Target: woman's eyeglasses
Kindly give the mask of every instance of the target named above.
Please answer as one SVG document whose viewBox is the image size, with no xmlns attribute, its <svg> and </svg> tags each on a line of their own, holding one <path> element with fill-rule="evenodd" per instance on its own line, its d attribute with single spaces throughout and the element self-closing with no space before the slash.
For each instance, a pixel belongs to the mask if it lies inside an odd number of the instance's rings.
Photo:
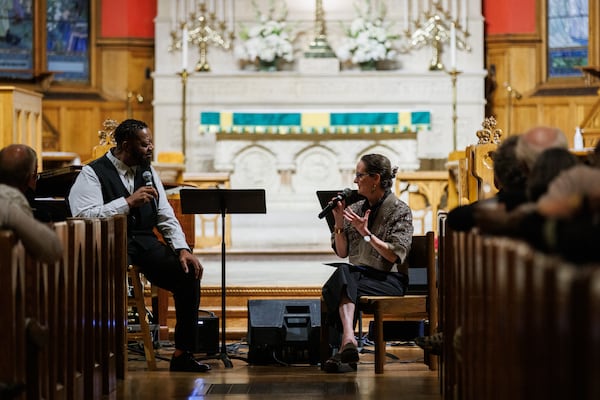
<svg viewBox="0 0 600 400">
<path fill-rule="evenodd" d="M 370 175 L 369 173 L 356 173 L 355 175 L 356 179 L 361 179 L 362 177 Z"/>
</svg>

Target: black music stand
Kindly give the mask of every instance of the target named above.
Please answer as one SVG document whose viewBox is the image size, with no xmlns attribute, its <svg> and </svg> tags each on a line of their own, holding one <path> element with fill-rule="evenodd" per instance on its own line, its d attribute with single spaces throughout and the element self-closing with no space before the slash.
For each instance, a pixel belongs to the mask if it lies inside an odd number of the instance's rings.
<svg viewBox="0 0 600 400">
<path fill-rule="evenodd" d="M 226 214 L 243 214 L 266 213 L 265 189 L 180 189 L 180 196 L 182 214 L 220 214 L 222 226 L 221 261 L 221 353 L 202 359 L 220 359 L 226 368 L 233 368 L 231 358 L 247 361 L 244 357 L 228 354 L 226 344 L 226 246 L 225 242 L 226 234 L 226 223 L 225 218 Z"/>
</svg>

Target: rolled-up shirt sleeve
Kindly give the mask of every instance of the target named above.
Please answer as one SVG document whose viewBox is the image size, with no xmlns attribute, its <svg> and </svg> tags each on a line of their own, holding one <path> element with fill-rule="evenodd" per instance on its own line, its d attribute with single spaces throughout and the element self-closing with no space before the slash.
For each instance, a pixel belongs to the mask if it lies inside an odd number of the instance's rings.
<svg viewBox="0 0 600 400">
<path fill-rule="evenodd" d="M 84 166 L 74 182 L 69 195 L 69 204 L 73 217 L 96 218 L 110 217 L 116 215 L 129 213 L 129 207 L 125 198 L 121 197 L 105 204 L 103 198 L 101 184 L 94 170 L 89 166 Z"/>
<path fill-rule="evenodd" d="M 59 260 L 63 254 L 63 249 L 60 240 L 56 234 L 49 226 L 34 219 L 32 215 L 24 210 L 16 204 L 4 199 L 0 199 L 0 227 L 12 229 L 22 242 L 27 252 L 40 261 L 50 263 Z"/>
<path fill-rule="evenodd" d="M 174 249 L 180 249 L 184 248 L 189 250 L 185 235 L 171 205 L 168 201 L 166 192 L 162 183 L 154 168 L 152 168 L 153 177 L 158 194 L 157 213 L 157 227 L 163 236 L 166 242 Z"/>
</svg>

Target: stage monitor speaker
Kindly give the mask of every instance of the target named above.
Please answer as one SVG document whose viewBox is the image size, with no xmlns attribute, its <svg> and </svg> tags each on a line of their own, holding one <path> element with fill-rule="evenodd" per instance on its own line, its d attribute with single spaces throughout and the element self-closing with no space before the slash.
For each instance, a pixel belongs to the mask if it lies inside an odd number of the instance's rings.
<svg viewBox="0 0 600 400">
<path fill-rule="evenodd" d="M 307 363 L 315 365 L 319 362 L 320 316 L 320 300 L 290 299 L 292 300 L 248 300 L 248 341 L 249 347 L 248 362 L 252 364 L 290 364 Z"/>
<path fill-rule="evenodd" d="M 194 351 L 196 353 L 205 353 L 209 355 L 216 354 L 219 350 L 219 317 L 212 312 L 209 311 L 199 310 L 199 314 L 196 335 L 196 345 Z"/>
</svg>

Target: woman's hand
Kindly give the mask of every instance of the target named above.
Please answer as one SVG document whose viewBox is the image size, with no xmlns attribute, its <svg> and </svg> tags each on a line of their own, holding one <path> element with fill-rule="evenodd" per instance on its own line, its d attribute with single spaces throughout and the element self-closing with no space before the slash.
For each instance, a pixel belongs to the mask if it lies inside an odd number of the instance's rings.
<svg viewBox="0 0 600 400">
<path fill-rule="evenodd" d="M 343 211 L 344 218 L 360 233 L 360 234 L 364 236 L 369 234 L 368 223 L 368 218 L 370 214 L 370 210 L 366 211 L 364 216 L 362 217 L 356 214 L 352 209 L 348 208 Z"/>
</svg>

